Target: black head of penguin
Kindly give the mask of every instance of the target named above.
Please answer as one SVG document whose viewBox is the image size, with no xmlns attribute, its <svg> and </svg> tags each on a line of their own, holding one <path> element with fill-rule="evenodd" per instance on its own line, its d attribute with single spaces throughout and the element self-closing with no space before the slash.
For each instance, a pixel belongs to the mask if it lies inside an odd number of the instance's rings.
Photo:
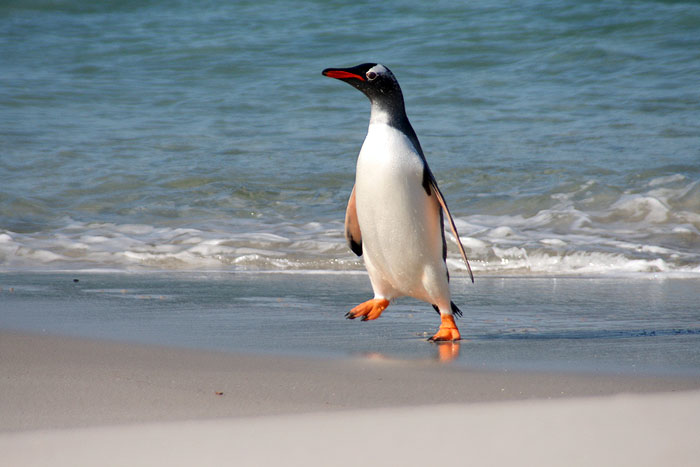
<svg viewBox="0 0 700 467">
<path fill-rule="evenodd" d="M 380 64 L 372 63 L 365 63 L 351 68 L 327 68 L 321 73 L 325 76 L 338 79 L 351 85 L 365 94 L 373 104 L 383 108 L 390 112 L 404 113 L 404 103 L 401 89 L 393 73 L 386 67 Z"/>
<path fill-rule="evenodd" d="M 404 132 L 411 140 L 418 151 L 422 156 L 422 151 L 416 135 L 407 118 L 402 92 L 397 80 L 391 71 L 383 65 L 374 63 L 366 63 L 349 68 L 327 68 L 321 73 L 325 76 L 341 80 L 351 85 L 361 91 L 370 99 L 372 106 L 370 121 L 386 123 Z"/>
</svg>

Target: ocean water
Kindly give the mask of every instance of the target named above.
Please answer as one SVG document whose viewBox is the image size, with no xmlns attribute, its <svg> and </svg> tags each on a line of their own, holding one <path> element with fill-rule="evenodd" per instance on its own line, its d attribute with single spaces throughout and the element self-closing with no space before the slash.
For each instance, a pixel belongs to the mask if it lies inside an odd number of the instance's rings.
<svg viewBox="0 0 700 467">
<path fill-rule="evenodd" d="M 403 87 L 409 115 L 456 220 L 477 278 L 492 275 L 543 276 L 644 274 L 700 278 L 700 3 L 676 1 L 492 1 L 458 5 L 454 2 L 200 1 L 129 1 L 28 0 L 0 3 L 0 270 L 219 271 L 362 271 L 363 267 L 346 246 L 342 235 L 345 204 L 353 183 L 355 159 L 367 128 L 368 100 L 347 85 L 321 76 L 322 68 L 378 61 L 393 69 Z M 452 245 L 448 261 L 455 277 L 466 274 Z"/>
</svg>

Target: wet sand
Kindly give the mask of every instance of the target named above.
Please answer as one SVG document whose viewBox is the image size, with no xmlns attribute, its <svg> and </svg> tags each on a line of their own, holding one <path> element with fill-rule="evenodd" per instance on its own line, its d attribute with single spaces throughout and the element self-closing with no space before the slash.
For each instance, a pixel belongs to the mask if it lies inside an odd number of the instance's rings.
<svg viewBox="0 0 700 467">
<path fill-rule="evenodd" d="M 375 321 L 344 320 L 345 312 L 372 295 L 366 274 L 184 273 L 0 273 L 0 329 L 175 347 L 184 347 L 235 353 L 341 359 L 376 354 L 395 359 L 418 361 L 443 358 L 445 353 L 450 353 L 459 367 L 494 371 L 620 373 L 635 375 L 700 376 L 700 316 L 697 310 L 700 280 L 637 278 L 592 278 L 480 277 L 475 284 L 453 277 L 454 301 L 463 307 L 464 317 L 458 321 L 463 340 L 457 353 L 425 342 L 438 329 L 439 317 L 428 304 L 407 298 L 397 300 Z"/>
<path fill-rule="evenodd" d="M 567 465 L 689 465 L 700 453 L 695 437 L 700 407 L 700 377 L 670 378 L 563 373 L 483 371 L 430 361 L 410 361 L 381 358 L 321 359 L 232 354 L 0 331 L 0 449 L 9 465 L 85 465 L 97 463 L 104 465 L 184 465 L 234 462 L 239 465 L 354 465 L 367 460 L 415 465 L 430 461 L 479 462 L 555 465 L 565 459 Z"/>
</svg>

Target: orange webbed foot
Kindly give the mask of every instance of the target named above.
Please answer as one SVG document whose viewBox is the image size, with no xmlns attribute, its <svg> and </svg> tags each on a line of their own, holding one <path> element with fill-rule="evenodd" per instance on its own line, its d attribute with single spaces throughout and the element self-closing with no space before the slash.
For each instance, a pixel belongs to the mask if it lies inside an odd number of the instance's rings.
<svg viewBox="0 0 700 467">
<path fill-rule="evenodd" d="M 383 299 L 373 299 L 362 303 L 355 307 L 344 316 L 348 319 L 354 319 L 359 317 L 362 321 L 373 320 L 378 318 L 381 314 L 390 304 L 389 300 Z"/>
<path fill-rule="evenodd" d="M 461 339 L 460 333 L 457 327 L 453 315 L 441 314 L 441 324 L 437 333 L 427 340 L 434 342 L 451 341 L 457 341 Z"/>
</svg>

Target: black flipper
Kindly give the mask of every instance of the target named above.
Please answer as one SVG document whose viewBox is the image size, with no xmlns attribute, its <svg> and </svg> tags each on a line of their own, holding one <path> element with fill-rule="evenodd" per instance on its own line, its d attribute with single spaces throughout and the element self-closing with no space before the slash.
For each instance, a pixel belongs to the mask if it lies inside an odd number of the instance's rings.
<svg viewBox="0 0 700 467">
<path fill-rule="evenodd" d="M 362 244 L 360 243 L 355 242 L 351 235 L 348 235 L 348 237 L 349 245 L 352 251 L 358 256 L 362 256 L 363 252 L 362 248 Z"/>
<path fill-rule="evenodd" d="M 427 196 L 431 196 L 432 191 L 430 187 L 431 187 L 433 177 L 430 171 L 427 167 L 427 163 L 423 171 L 423 173 L 422 186 L 426 192 Z"/>
</svg>

